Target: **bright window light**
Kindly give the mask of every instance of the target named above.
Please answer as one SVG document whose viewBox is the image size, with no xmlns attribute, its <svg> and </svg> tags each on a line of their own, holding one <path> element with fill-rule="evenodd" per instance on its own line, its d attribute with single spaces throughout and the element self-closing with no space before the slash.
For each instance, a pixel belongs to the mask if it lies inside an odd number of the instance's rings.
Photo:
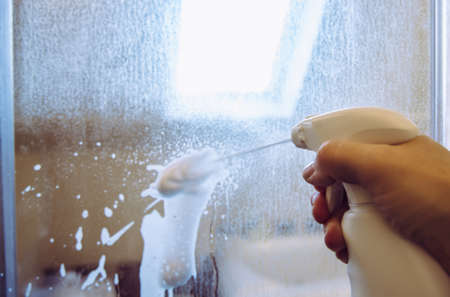
<svg viewBox="0 0 450 297">
<path fill-rule="evenodd" d="M 176 71 L 176 91 L 181 95 L 193 96 L 234 92 L 242 93 L 255 92 L 262 92 L 269 87 L 272 77 L 272 68 L 279 46 L 285 18 L 288 10 L 289 0 L 186 0 L 182 2 L 178 55 L 178 61 Z"/>
<path fill-rule="evenodd" d="M 183 0 L 181 5 L 180 24 L 178 35 L 178 46 L 175 59 L 171 93 L 174 95 L 169 107 L 169 114 L 178 118 L 189 118 L 193 116 L 204 116 L 211 117 L 222 116 L 240 119 L 271 117 L 289 117 L 295 108 L 312 53 L 313 46 L 317 37 L 325 0 Z"/>
</svg>

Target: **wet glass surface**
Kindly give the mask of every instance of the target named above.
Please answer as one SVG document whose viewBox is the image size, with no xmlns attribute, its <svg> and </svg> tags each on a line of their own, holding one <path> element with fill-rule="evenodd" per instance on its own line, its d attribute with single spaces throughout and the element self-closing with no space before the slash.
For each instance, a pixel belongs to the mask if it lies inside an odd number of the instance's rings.
<svg viewBox="0 0 450 297">
<path fill-rule="evenodd" d="M 173 290 L 153 290 L 148 285 L 153 279 L 140 264 L 154 264 L 152 243 L 158 246 L 156 235 L 161 227 L 153 219 L 163 224 L 167 206 L 163 200 L 146 210 L 156 197 L 141 197 L 141 193 L 158 177 L 149 165 L 165 165 L 191 151 L 209 147 L 224 155 L 288 138 L 292 126 L 304 117 L 343 107 L 370 105 L 398 110 L 415 122 L 424 133 L 429 133 L 430 113 L 429 68 L 429 1 L 317 1 L 313 0 L 239 4 L 239 1 L 217 1 L 216 6 L 197 1 L 22 0 L 14 2 L 16 182 L 19 289 L 24 296 L 66 296 L 70 290 L 93 296 L 198 296 L 350 296 L 344 268 L 322 244 L 322 229 L 312 220 L 309 198 L 313 191 L 301 178 L 301 170 L 315 155 L 285 144 L 235 159 L 227 168 L 228 174 L 218 182 L 201 215 L 195 250 L 196 277 Z M 177 232 L 167 232 L 167 241 Z"/>
</svg>

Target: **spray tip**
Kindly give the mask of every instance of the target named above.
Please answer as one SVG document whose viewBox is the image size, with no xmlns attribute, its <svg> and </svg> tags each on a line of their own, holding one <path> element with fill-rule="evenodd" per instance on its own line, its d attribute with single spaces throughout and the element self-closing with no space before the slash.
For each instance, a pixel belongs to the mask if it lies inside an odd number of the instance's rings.
<svg viewBox="0 0 450 297">
<path fill-rule="evenodd" d="M 308 147 L 305 141 L 304 128 L 302 124 L 303 123 L 300 123 L 292 128 L 291 133 L 291 137 L 292 141 L 298 148 L 307 149 L 308 149 Z"/>
</svg>

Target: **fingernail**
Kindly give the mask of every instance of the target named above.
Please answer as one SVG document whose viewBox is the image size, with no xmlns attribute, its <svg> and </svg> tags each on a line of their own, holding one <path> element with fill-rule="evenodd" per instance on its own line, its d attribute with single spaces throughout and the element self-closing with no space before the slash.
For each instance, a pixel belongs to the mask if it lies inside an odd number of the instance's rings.
<svg viewBox="0 0 450 297">
<path fill-rule="evenodd" d="M 346 264 L 348 263 L 348 253 L 347 249 L 342 249 L 344 250 L 341 250 L 336 253 L 336 257 Z"/>
<path fill-rule="evenodd" d="M 336 207 L 335 192 L 336 192 L 333 185 L 328 187 L 327 187 L 326 191 L 326 195 L 325 195 L 327 203 L 328 210 L 331 215 L 334 211 Z"/>
<path fill-rule="evenodd" d="M 303 178 L 306 180 L 312 176 L 314 172 L 314 170 L 313 163 L 311 163 L 305 167 L 303 171 Z"/>
<path fill-rule="evenodd" d="M 320 194 L 321 193 L 316 193 L 312 195 L 310 199 L 311 204 L 313 207 L 316 200 Z"/>
<path fill-rule="evenodd" d="M 336 208 L 342 204 L 344 194 L 342 185 L 339 183 L 335 183 L 332 185 L 327 187 L 326 190 L 326 198 L 328 210 L 330 214 L 333 213 Z"/>
</svg>

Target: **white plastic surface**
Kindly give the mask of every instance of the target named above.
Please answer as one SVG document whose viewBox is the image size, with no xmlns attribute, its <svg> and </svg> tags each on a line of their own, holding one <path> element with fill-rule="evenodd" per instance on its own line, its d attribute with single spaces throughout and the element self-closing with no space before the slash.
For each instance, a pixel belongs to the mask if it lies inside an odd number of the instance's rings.
<svg viewBox="0 0 450 297">
<path fill-rule="evenodd" d="M 372 107 L 367 107 L 363 108 L 356 108 L 344 109 L 316 116 L 310 117 L 302 121 L 292 129 L 291 137 L 295 145 L 299 147 L 317 151 L 322 143 L 331 139 L 350 139 L 356 141 L 368 143 L 374 143 L 395 144 L 405 142 L 414 138 L 418 135 L 418 129 L 413 123 L 398 113 L 390 110 Z"/>
<path fill-rule="evenodd" d="M 358 185 L 343 183 L 343 185 L 347 194 L 347 197 L 350 204 L 372 203 L 372 199 L 370 195 L 365 189 Z"/>
<path fill-rule="evenodd" d="M 345 214 L 342 221 L 343 231 L 349 254 L 349 259 L 347 270 L 351 285 L 352 297 L 423 297 L 427 296 L 440 297 L 446 297 L 450 296 L 449 278 L 437 262 L 426 253 L 423 249 L 400 236 L 387 224 L 372 204 L 354 204 Z"/>
<path fill-rule="evenodd" d="M 441 297 L 450 296 L 449 278 L 439 264 L 420 247 L 403 238 L 389 227 L 373 205 L 370 194 L 360 186 L 343 183 L 350 205 L 350 210 L 345 213 L 342 222 L 343 231 L 349 254 L 348 273 L 351 284 L 352 297 L 401 297 L 405 296 L 414 297 L 430 296 Z M 378 108 L 353 108 L 328 113 L 308 118 L 300 123 L 292 129 L 292 140 L 298 147 L 317 151 L 322 143 L 331 139 L 348 139 L 361 142 L 372 143 L 396 144 L 411 140 L 418 135 L 418 130 L 412 122 L 395 112 Z M 327 196 L 328 208 L 333 212 L 334 206 Z"/>
</svg>

